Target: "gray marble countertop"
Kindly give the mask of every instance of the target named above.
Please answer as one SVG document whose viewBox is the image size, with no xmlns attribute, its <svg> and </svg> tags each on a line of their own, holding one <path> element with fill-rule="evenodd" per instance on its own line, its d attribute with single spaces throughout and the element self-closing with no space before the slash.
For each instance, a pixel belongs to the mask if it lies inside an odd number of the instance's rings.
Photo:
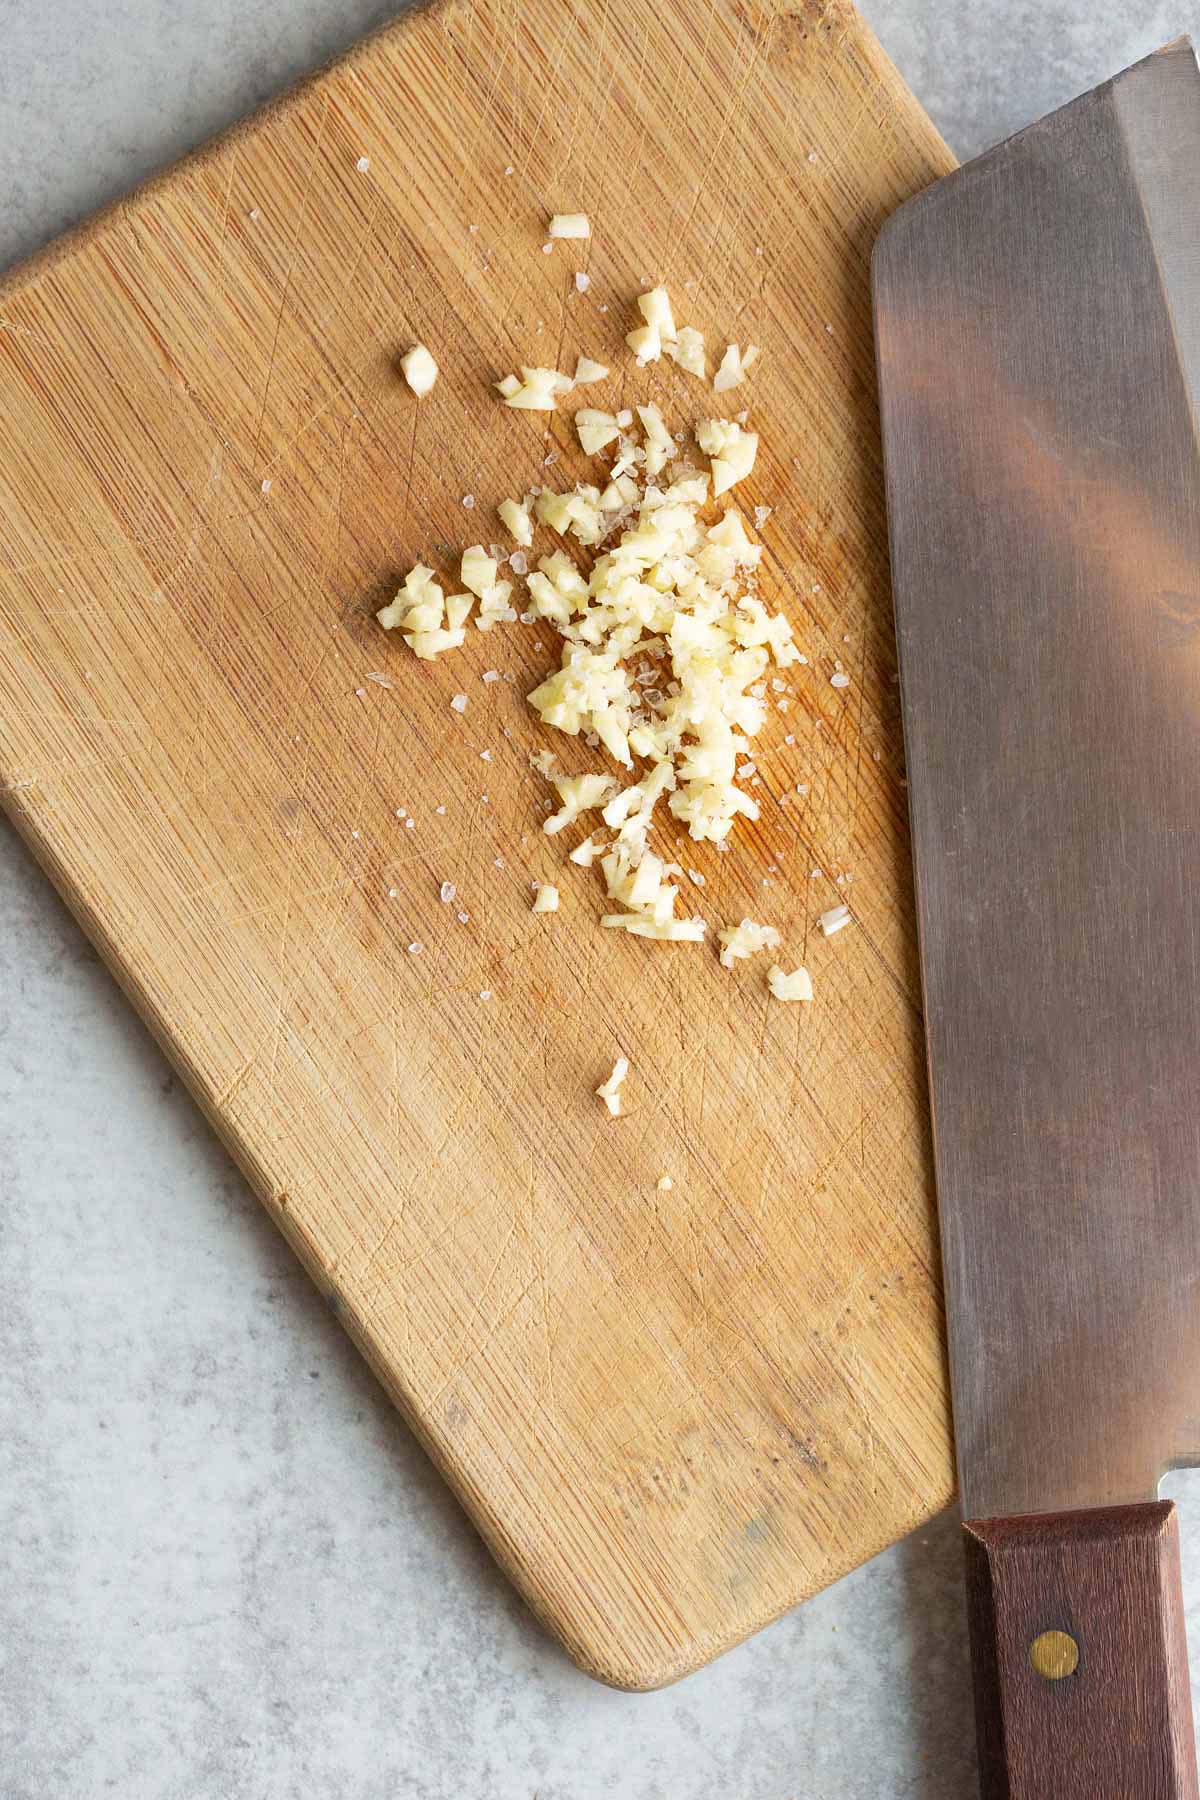
<svg viewBox="0 0 1200 1800">
<path fill-rule="evenodd" d="M 526 1615 L 11 830 L 0 830 L 0 1800 L 470 1800 L 969 1800 L 974 1762 L 956 1523 L 943 1518 L 675 1689 L 638 1697 L 611 1692 L 583 1678 Z M 109 6 L 0 0 L 0 268 L 261 102 L 391 14 L 395 1 L 113 0 Z M 1200 20 L 1198 0 L 1100 15 L 1087 0 L 869 0 L 864 8 L 899 67 L 960 156 L 971 154 Z M 1188 1579 L 1200 1627 L 1200 1483 L 1176 1475 Z"/>
</svg>

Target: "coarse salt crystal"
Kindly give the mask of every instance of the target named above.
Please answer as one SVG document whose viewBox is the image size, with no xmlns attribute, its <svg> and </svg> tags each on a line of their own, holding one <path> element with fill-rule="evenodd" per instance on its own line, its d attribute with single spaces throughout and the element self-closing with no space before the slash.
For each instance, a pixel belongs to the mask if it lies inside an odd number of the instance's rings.
<svg viewBox="0 0 1200 1800">
<path fill-rule="evenodd" d="M 466 694 L 460 693 L 453 696 L 450 702 L 451 709 L 461 714 L 465 712 L 468 704 L 468 699 Z"/>
<path fill-rule="evenodd" d="M 435 813 L 440 816 L 445 815 L 446 811 L 445 805 L 440 805 L 435 808 Z"/>
<path fill-rule="evenodd" d="M 574 278 L 575 286 L 578 292 L 586 292 L 590 284 L 590 277 L 585 271 L 576 271 Z"/>
<path fill-rule="evenodd" d="M 473 494 L 467 494 L 462 497 L 462 504 L 465 509 L 469 510 L 473 508 L 475 504 L 475 498 Z"/>
<path fill-rule="evenodd" d="M 357 161 L 356 166 L 358 172 L 365 173 L 369 170 L 370 164 L 370 158 L 366 155 L 362 155 Z"/>
<path fill-rule="evenodd" d="M 490 684 L 500 681 L 500 673 L 492 668 L 483 672 L 482 677 L 482 681 L 486 684 Z"/>
<path fill-rule="evenodd" d="M 485 750 L 480 753 L 480 761 L 489 762 L 492 760 L 492 754 L 490 750 Z"/>
<path fill-rule="evenodd" d="M 261 489 L 262 493 L 267 494 L 272 486 L 272 482 L 271 478 L 264 478 L 261 484 Z"/>
<path fill-rule="evenodd" d="M 423 951 L 424 945 L 418 941 L 414 941 L 408 945 L 408 953 L 411 955 L 420 955 Z"/>
<path fill-rule="evenodd" d="M 820 915 L 817 922 L 818 928 L 825 937 L 833 935 L 851 922 L 852 918 L 849 909 L 846 905 L 840 905 Z"/>
<path fill-rule="evenodd" d="M 460 923 L 465 924 L 469 921 L 470 916 L 468 912 L 464 910 L 460 910 L 457 914 L 457 918 Z"/>
<path fill-rule="evenodd" d="M 443 904 L 449 904 L 456 896 L 456 887 L 454 883 L 445 880 L 441 885 L 440 890 L 440 898 Z"/>
<path fill-rule="evenodd" d="M 847 688 L 850 684 L 850 679 L 849 675 L 841 671 L 837 671 L 830 678 L 831 686 L 837 689 L 842 689 Z"/>
</svg>

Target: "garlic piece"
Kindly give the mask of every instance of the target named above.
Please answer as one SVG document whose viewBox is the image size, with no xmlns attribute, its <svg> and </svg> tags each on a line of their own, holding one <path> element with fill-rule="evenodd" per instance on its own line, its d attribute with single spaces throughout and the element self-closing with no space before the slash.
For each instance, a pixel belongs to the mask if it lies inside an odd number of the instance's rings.
<svg viewBox="0 0 1200 1800">
<path fill-rule="evenodd" d="M 570 390 L 573 385 L 571 378 L 556 370 L 540 367 L 521 366 L 521 383 L 505 394 L 505 404 L 513 409 L 554 411 L 559 395 Z M 516 378 L 508 377 L 503 384 L 496 384 L 502 389 Z"/>
<path fill-rule="evenodd" d="M 659 287 L 637 296 L 637 305 L 645 323 L 627 334 L 626 343 L 634 352 L 640 363 L 658 360 L 662 353 L 664 341 L 674 342 L 677 335 L 666 287 Z"/>
<path fill-rule="evenodd" d="M 707 419 L 697 427 L 696 436 L 700 446 L 712 460 L 712 492 L 714 499 L 751 472 L 756 456 L 758 441 L 757 433 L 747 432 L 735 421 L 720 419 Z"/>
<path fill-rule="evenodd" d="M 801 966 L 788 975 L 779 965 L 772 964 L 768 971 L 768 988 L 773 997 L 782 1002 L 812 1002 L 813 990 L 811 979 L 806 969 Z"/>
<path fill-rule="evenodd" d="M 664 466 L 674 455 L 676 447 L 673 439 L 663 420 L 661 412 L 656 404 L 638 405 L 637 410 L 645 434 L 646 474 L 651 477 L 659 473 Z"/>
<path fill-rule="evenodd" d="M 543 830 L 547 835 L 555 835 L 576 819 L 582 812 L 603 806 L 617 785 L 615 779 L 608 774 L 587 773 L 577 776 L 551 776 L 553 783 L 559 795 L 561 803 L 559 810 L 544 819 Z"/>
<path fill-rule="evenodd" d="M 535 914 L 543 914 L 557 912 L 559 905 L 559 892 L 557 887 L 551 884 L 537 883 L 532 910 Z"/>
<path fill-rule="evenodd" d="M 765 948 L 777 948 L 781 941 L 779 932 L 773 927 L 756 923 L 748 918 L 743 918 L 737 926 L 723 928 L 718 935 L 722 947 L 719 960 L 724 967 L 732 968 L 736 960 L 748 959 Z"/>
<path fill-rule="evenodd" d="M 496 581 L 498 566 L 496 560 L 485 551 L 482 545 L 473 545 L 463 552 L 461 560 L 460 578 L 464 586 L 477 596 L 482 596 Z"/>
<path fill-rule="evenodd" d="M 582 213 L 556 214 L 551 217 L 549 228 L 549 236 L 553 239 L 584 239 L 590 237 L 590 225 L 587 215 Z"/>
<path fill-rule="evenodd" d="M 526 547 L 532 546 L 533 534 L 530 512 L 533 496 L 527 494 L 522 502 L 509 498 L 502 501 L 497 508 L 498 514 L 502 522 L 519 545 Z"/>
<path fill-rule="evenodd" d="M 574 415 L 574 422 L 581 446 L 587 455 L 596 455 L 619 436 L 620 428 L 614 415 L 594 408 L 582 408 Z"/>
<path fill-rule="evenodd" d="M 830 937 L 853 921 L 849 908 L 845 905 L 840 905 L 823 913 L 817 920 L 818 928 L 825 937 Z"/>
<path fill-rule="evenodd" d="M 569 860 L 578 866 L 585 867 L 591 867 L 600 851 L 593 837 L 589 835 L 569 853 Z"/>
<path fill-rule="evenodd" d="M 410 390 L 419 397 L 423 397 L 431 391 L 438 377 L 438 367 L 431 353 L 425 345 L 418 343 L 406 352 L 400 359 L 400 366 Z"/>
<path fill-rule="evenodd" d="M 402 588 L 391 602 L 377 613 L 377 620 L 385 630 L 400 628 L 406 642 L 419 659 L 429 660 L 465 642 L 465 613 L 456 613 L 457 622 L 447 623 L 447 607 L 443 590 L 433 578 L 433 569 L 418 563 L 408 574 Z"/>
<path fill-rule="evenodd" d="M 486 588 L 481 596 L 480 609 L 475 621 L 477 629 L 488 632 L 497 623 L 517 621 L 517 613 L 511 602 L 512 584 L 506 580 L 496 582 Z"/>
<path fill-rule="evenodd" d="M 594 1091 L 602 1099 L 611 1117 L 620 1116 L 623 1110 L 620 1090 L 628 1074 L 629 1066 L 628 1059 L 622 1056 L 616 1059 L 610 1076 Z"/>
<path fill-rule="evenodd" d="M 713 380 L 714 391 L 719 392 L 728 390 L 740 384 L 748 370 L 760 355 L 759 347 L 749 343 L 744 354 L 736 343 L 731 343 L 727 348 Z"/>
<path fill-rule="evenodd" d="M 664 353 L 686 372 L 705 380 L 707 375 L 703 333 L 693 327 L 685 326 L 679 328 L 677 339 L 673 342 L 663 342 Z"/>
<path fill-rule="evenodd" d="M 606 378 L 610 372 L 609 367 L 585 356 L 580 356 L 577 361 L 576 371 L 573 379 L 576 386 L 598 382 Z"/>
</svg>

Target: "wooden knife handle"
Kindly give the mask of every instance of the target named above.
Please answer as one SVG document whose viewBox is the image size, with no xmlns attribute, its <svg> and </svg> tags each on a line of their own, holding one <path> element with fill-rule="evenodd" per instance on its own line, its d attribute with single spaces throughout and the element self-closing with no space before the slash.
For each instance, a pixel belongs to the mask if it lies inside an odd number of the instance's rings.
<svg viewBox="0 0 1200 1800">
<path fill-rule="evenodd" d="M 965 1522 L 967 1585 L 983 1800 L 1198 1800 L 1176 1517 L 1171 1501 L 1079 1512 Z"/>
</svg>

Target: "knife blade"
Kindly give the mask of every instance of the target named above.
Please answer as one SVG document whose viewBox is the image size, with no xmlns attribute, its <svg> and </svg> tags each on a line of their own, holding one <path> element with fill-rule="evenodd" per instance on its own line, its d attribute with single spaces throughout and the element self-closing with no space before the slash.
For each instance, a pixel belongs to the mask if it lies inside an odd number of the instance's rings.
<svg viewBox="0 0 1200 1800">
<path fill-rule="evenodd" d="M 1165 1468 L 1200 1460 L 1200 223 L 1200 73 L 1190 42 L 1178 41 L 1017 135 L 904 204 L 883 228 L 872 257 L 876 336 L 960 1496 L 965 1519 L 982 1780 L 987 1796 L 1196 1796 L 1174 1509 L 1155 1498 Z"/>
</svg>

